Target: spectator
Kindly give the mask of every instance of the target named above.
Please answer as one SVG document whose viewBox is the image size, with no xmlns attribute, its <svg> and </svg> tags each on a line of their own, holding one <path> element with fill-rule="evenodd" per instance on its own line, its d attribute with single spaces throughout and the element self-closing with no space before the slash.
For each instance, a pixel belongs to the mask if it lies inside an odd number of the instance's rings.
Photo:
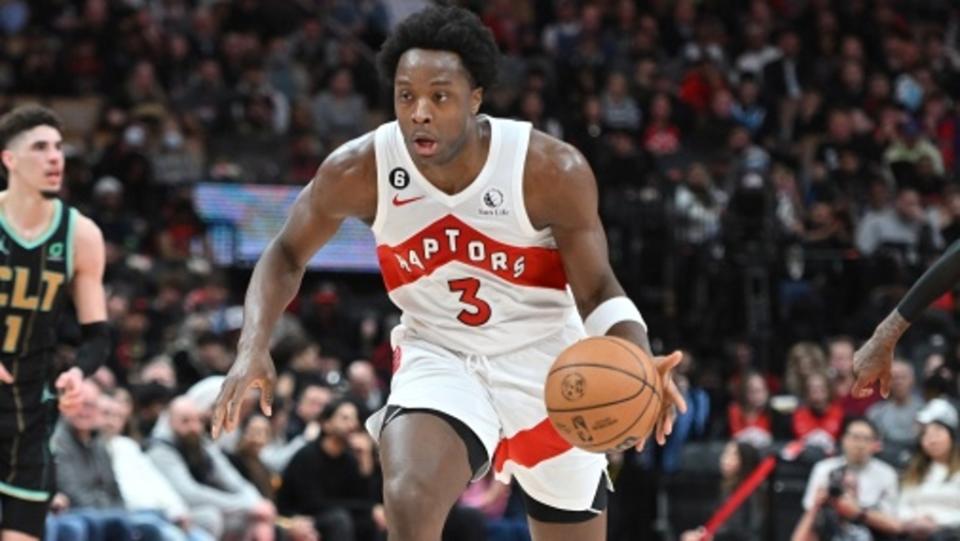
<svg viewBox="0 0 960 541">
<path fill-rule="evenodd" d="M 887 165 L 892 167 L 896 164 L 903 163 L 915 166 L 923 158 L 930 160 L 933 172 L 939 175 L 944 174 L 943 159 L 938 149 L 929 140 L 922 136 L 922 126 L 914 121 L 903 122 L 900 126 L 898 139 L 884 152 L 884 160 Z"/>
<path fill-rule="evenodd" d="M 148 451 L 149 456 L 190 508 L 203 507 L 215 507 L 219 513 L 220 523 L 212 525 L 210 532 L 214 537 L 246 531 L 254 541 L 270 541 L 274 539 L 273 521 L 276 515 L 276 509 L 270 501 L 262 498 L 255 487 L 246 481 L 233 467 L 217 446 L 205 438 L 201 411 L 193 400 L 184 395 L 173 400 L 168 408 L 166 422 L 158 423 L 153 432 L 154 442 Z"/>
<path fill-rule="evenodd" d="M 260 456 L 265 446 L 269 441 L 272 428 L 268 419 L 258 413 L 253 413 L 245 418 L 241 427 L 242 435 L 235 452 L 228 455 L 229 460 L 241 475 L 257 488 L 262 496 L 271 501 L 275 499 L 275 487 L 279 486 L 280 481 L 279 476 L 273 472 L 261 461 Z M 283 525 L 283 529 L 288 531 L 296 539 L 317 539 L 318 534 L 310 517 L 295 516 L 277 521 L 278 525 Z"/>
<path fill-rule="evenodd" d="M 784 380 L 785 389 L 789 394 L 799 398 L 805 393 L 805 382 L 809 375 L 816 373 L 825 374 L 827 370 L 827 362 L 823 351 L 818 344 L 810 342 L 798 342 L 790 348 L 787 355 L 785 381 Z"/>
<path fill-rule="evenodd" d="M 755 469 L 760 464 L 760 455 L 755 447 L 745 442 L 730 441 L 724 447 L 719 459 L 719 466 L 721 479 L 718 502 L 724 502 Z M 758 491 L 753 493 L 728 520 L 723 523 L 711 539 L 718 541 L 760 541 L 763 537 L 761 533 L 764 520 L 764 514 L 760 499 L 761 493 Z M 680 537 L 680 541 L 697 541 L 702 539 L 703 529 L 685 532 Z"/>
<path fill-rule="evenodd" d="M 161 518 L 149 513 L 128 513 L 114 474 L 109 453 L 99 431 L 101 424 L 98 402 L 101 390 L 92 382 L 88 380 L 82 383 L 82 405 L 76 412 L 64 416 L 55 429 L 51 441 L 57 460 L 56 472 L 58 489 L 68 500 L 71 514 L 79 516 L 90 530 L 91 537 L 98 541 L 132 541 L 137 538 L 146 541 L 176 541 L 184 537 Z"/>
<path fill-rule="evenodd" d="M 891 390 L 889 399 L 874 404 L 867 410 L 867 416 L 877 428 L 885 444 L 897 446 L 903 448 L 913 445 L 917 440 L 918 431 L 915 422 L 916 415 L 922 408 L 923 404 L 915 387 L 915 378 L 913 366 L 901 360 L 897 360 L 893 364 L 891 371 Z"/>
<path fill-rule="evenodd" d="M 932 249 L 943 245 L 938 230 L 931 227 L 925 215 L 918 193 L 914 190 L 907 188 L 899 191 L 894 206 L 880 212 L 866 215 L 860 224 L 856 233 L 856 242 L 858 250 L 869 257 L 883 247 L 898 247 L 903 250 L 919 251 Z"/>
<path fill-rule="evenodd" d="M 832 452 L 835 442 L 840 436 L 844 417 L 841 403 L 833 398 L 828 378 L 822 373 L 813 373 L 806 378 L 803 399 L 803 405 L 794 412 L 793 419 L 793 433 L 796 438 L 802 438 L 807 444 L 820 447 L 828 452 Z"/>
<path fill-rule="evenodd" d="M 863 417 L 869 407 L 878 401 L 880 397 L 876 394 L 866 398 L 858 398 L 851 396 L 850 391 L 854 382 L 853 371 L 853 358 L 856 347 L 851 337 L 845 336 L 832 337 L 828 342 L 829 370 L 833 394 L 841 403 L 844 415 L 848 417 Z"/>
<path fill-rule="evenodd" d="M 934 399 L 923 408 L 917 416 L 917 421 L 922 425 L 918 451 L 909 465 L 903 478 L 898 512 L 903 531 L 913 539 L 945 540 L 954 539 L 960 534 L 960 446 L 957 442 L 958 418 L 957 410 L 948 402 L 942 399 Z"/>
<path fill-rule="evenodd" d="M 339 399 L 325 405 L 320 416 L 321 436 L 314 442 L 301 449 L 294 457 L 283 473 L 283 482 L 276 498 L 280 512 L 287 515 L 304 515 L 313 517 L 317 529 L 325 541 L 350 541 L 370 538 L 377 526 L 382 526 L 383 508 L 374 498 L 372 464 L 361 464 L 350 450 L 350 436 L 359 429 L 357 409 L 351 402 Z"/>
<path fill-rule="evenodd" d="M 769 391 L 763 375 L 758 372 L 751 372 L 744 375 L 740 381 L 740 385 L 734 401 L 729 404 L 727 412 L 727 424 L 730 438 L 735 441 L 749 443 L 759 448 L 764 448 L 772 443 L 774 434 L 774 424 L 773 413 L 769 408 Z"/>
<path fill-rule="evenodd" d="M 366 126 L 367 110 L 363 97 L 354 91 L 353 84 L 353 77 L 347 69 L 339 69 L 333 73 L 330 79 L 327 90 L 321 92 L 314 98 L 313 105 L 315 128 L 324 141 L 328 148 L 334 148 L 340 144 L 361 134 Z"/>
<path fill-rule="evenodd" d="M 897 474 L 892 467 L 873 457 L 879 446 L 878 433 L 870 422 L 862 418 L 853 418 L 848 420 L 843 432 L 841 455 L 820 461 L 814 467 L 809 478 L 803 500 L 805 514 L 794 530 L 792 540 L 797 541 L 820 540 L 824 541 L 873 540 L 873 531 L 886 534 L 897 533 L 900 527 L 894 516 L 898 491 Z"/>
<path fill-rule="evenodd" d="M 165 519 L 184 530 L 185 535 L 179 534 L 169 526 L 164 525 L 164 539 L 185 539 L 191 541 L 214 541 L 208 528 L 195 527 L 191 524 L 207 524 L 217 520 L 215 508 L 188 508 L 183 500 L 145 454 L 138 443 L 123 434 L 128 422 L 129 412 L 118 399 L 103 393 L 99 398 L 99 413 L 101 417 L 101 434 L 110 457 L 113 472 L 126 507 L 130 510 L 160 512 Z"/>
<path fill-rule="evenodd" d="M 373 412 L 377 411 L 384 404 L 385 398 L 373 366 L 368 360 L 354 360 L 347 368 L 347 381 L 349 388 L 347 396 L 358 406 L 361 424 Z"/>
<path fill-rule="evenodd" d="M 306 432 L 312 423 L 318 423 L 321 413 L 333 398 L 333 393 L 328 387 L 314 383 L 310 383 L 301 390 L 296 407 L 287 425 L 286 439 L 290 440 Z"/>
<path fill-rule="evenodd" d="M 641 124 L 641 111 L 635 100 L 630 96 L 627 77 L 623 73 L 615 72 L 609 75 L 604 93 L 601 98 L 601 107 L 603 122 L 607 127 L 635 132 L 639 131 Z"/>
</svg>

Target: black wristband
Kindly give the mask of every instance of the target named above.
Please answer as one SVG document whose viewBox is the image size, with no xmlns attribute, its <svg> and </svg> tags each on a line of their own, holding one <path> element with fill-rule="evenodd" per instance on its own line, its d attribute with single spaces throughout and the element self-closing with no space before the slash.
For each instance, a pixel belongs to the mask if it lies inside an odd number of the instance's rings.
<svg viewBox="0 0 960 541">
<path fill-rule="evenodd" d="M 109 327 L 105 321 L 100 321 L 81 325 L 81 333 L 82 341 L 76 355 L 77 365 L 86 377 L 92 375 L 104 362 L 109 354 L 110 344 Z"/>
</svg>

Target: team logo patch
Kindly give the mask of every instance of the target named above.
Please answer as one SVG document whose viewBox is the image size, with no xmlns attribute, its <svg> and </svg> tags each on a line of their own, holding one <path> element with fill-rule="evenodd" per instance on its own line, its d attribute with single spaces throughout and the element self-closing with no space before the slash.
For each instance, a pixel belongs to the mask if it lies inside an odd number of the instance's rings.
<svg viewBox="0 0 960 541">
<path fill-rule="evenodd" d="M 482 205 L 479 209 L 480 215 L 493 216 L 502 216 L 510 213 L 504 206 L 505 198 L 503 192 L 497 188 L 489 188 L 484 193 L 482 197 Z"/>
<path fill-rule="evenodd" d="M 410 177 L 407 171 L 400 167 L 395 167 L 389 174 L 389 182 L 395 189 L 401 190 L 407 187 L 410 182 Z"/>
<path fill-rule="evenodd" d="M 64 246 L 62 242 L 58 242 L 51 245 L 48 250 L 48 260 L 53 261 L 61 261 L 63 258 Z"/>
</svg>

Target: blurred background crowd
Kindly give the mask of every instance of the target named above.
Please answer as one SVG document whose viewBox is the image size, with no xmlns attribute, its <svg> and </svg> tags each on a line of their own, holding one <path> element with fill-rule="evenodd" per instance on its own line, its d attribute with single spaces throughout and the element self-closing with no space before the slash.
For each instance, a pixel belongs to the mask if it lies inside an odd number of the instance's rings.
<svg viewBox="0 0 960 541">
<path fill-rule="evenodd" d="M 787 539 L 804 513 L 801 500 L 813 462 L 828 456 L 855 461 L 847 448 L 867 438 L 873 456 L 908 476 L 886 496 L 890 514 L 931 518 L 939 528 L 960 526 L 960 456 L 955 438 L 960 352 L 956 297 L 948 294 L 924 315 L 902 342 L 890 400 L 850 398 L 853 350 L 946 245 L 960 237 L 960 188 L 956 165 L 960 142 L 960 10 L 950 0 L 464 0 L 492 30 L 503 53 L 499 84 L 485 91 L 484 113 L 530 120 L 536 128 L 577 145 L 596 171 L 613 267 L 651 326 L 655 350 L 680 347 L 688 352 L 679 379 L 690 406 L 666 447 L 612 456 L 611 540 L 672 538 L 701 523 L 766 451 L 798 438 L 807 445 L 800 457 L 784 461 L 727 528 L 730 539 Z M 211 443 L 205 425 L 220 379 L 232 362 L 249 268 L 218 265 L 193 193 L 197 182 L 304 185 L 331 149 L 391 118 L 392 101 L 373 69 L 378 44 L 399 20 L 427 4 L 422 0 L 0 0 L 0 109 L 39 100 L 63 116 L 68 155 L 64 198 L 98 222 L 108 245 L 108 308 L 114 343 L 108 364 L 88 387 L 84 411 L 57 426 L 58 486 L 49 538 L 274 539 L 374 540 L 384 532 L 376 451 L 360 425 L 388 394 L 392 357 L 387 337 L 397 318 L 376 273 L 313 272 L 275 332 L 273 354 L 281 376 L 272 418 L 247 414 L 239 434 Z M 450 522 L 450 539 L 526 539 L 523 512 L 510 489 L 485 480 L 470 487 Z M 936 497 L 907 498 L 943 460 L 926 442 L 930 424 L 949 429 L 947 473 Z M 64 322 L 59 358 L 69 364 L 79 332 L 74 322 Z M 843 420 L 866 416 L 875 427 L 850 434 Z M 952 500 L 953 508 L 929 512 L 921 506 Z M 106 517 L 93 532 L 83 513 Z"/>
</svg>

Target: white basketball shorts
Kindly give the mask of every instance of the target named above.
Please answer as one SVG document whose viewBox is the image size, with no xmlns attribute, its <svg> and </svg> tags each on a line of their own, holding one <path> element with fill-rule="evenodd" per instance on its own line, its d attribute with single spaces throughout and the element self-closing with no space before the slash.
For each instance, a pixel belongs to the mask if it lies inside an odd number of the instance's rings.
<svg viewBox="0 0 960 541">
<path fill-rule="evenodd" d="M 559 435 L 548 419 L 543 398 L 543 391 L 547 373 L 554 360 L 566 347 L 585 335 L 582 327 L 570 324 L 550 337 L 525 349 L 495 356 L 455 352 L 416 337 L 412 331 L 401 326 L 394 329 L 391 339 L 394 350 L 394 375 L 387 405 L 410 409 L 427 409 L 441 412 L 460 420 L 476 434 L 486 450 L 498 480 L 508 484 L 514 476 L 527 494 L 543 504 L 563 510 L 578 511 L 590 510 L 601 475 L 606 475 L 606 456 L 574 448 Z M 368 418 L 366 427 L 375 439 L 379 439 L 387 406 Z M 482 478 L 486 469 L 477 475 Z"/>
</svg>

